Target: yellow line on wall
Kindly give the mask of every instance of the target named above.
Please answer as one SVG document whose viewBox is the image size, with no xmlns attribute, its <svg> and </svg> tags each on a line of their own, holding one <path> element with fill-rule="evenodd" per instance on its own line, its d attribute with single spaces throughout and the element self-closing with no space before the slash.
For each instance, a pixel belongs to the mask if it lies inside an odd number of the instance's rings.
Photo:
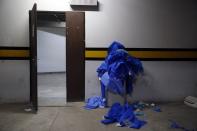
<svg viewBox="0 0 197 131">
<path fill-rule="evenodd" d="M 105 58 L 107 55 L 107 51 L 86 51 L 85 53 L 85 57 L 88 58 Z"/>
<path fill-rule="evenodd" d="M 137 58 L 197 58 L 197 51 L 128 51 L 129 54 Z M 107 51 L 89 51 L 89 50 L 85 52 L 85 57 L 88 58 L 105 58 L 107 55 Z"/>
<path fill-rule="evenodd" d="M 197 58 L 197 51 L 129 51 L 129 54 L 137 58 Z"/>
<path fill-rule="evenodd" d="M 129 54 L 137 58 L 156 58 L 160 59 L 165 58 L 193 58 L 197 59 L 197 51 L 128 51 Z M 29 50 L 21 49 L 23 50 L 19 50 L 11 49 L 13 50 L 7 49 L 2 49 L 4 50 L 0 50 L 0 57 L 6 58 L 7 57 L 12 57 L 27 58 L 31 55 L 29 55 Z M 103 50 L 86 50 L 85 53 L 85 58 L 93 58 L 91 59 L 98 58 L 105 58 L 107 55 L 107 51 Z"/>
<path fill-rule="evenodd" d="M 29 57 L 29 50 L 0 50 L 0 57 Z"/>
</svg>

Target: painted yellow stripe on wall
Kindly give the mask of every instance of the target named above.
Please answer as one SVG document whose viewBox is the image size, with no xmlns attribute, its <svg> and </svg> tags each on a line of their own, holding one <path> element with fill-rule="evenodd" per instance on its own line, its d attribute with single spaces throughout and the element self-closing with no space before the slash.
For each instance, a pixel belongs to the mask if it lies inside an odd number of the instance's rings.
<svg viewBox="0 0 197 131">
<path fill-rule="evenodd" d="M 29 50 L 0 50 L 0 57 L 29 57 Z"/>
<path fill-rule="evenodd" d="M 107 51 L 86 51 L 85 53 L 85 57 L 88 58 L 105 58 L 107 55 Z"/>
<path fill-rule="evenodd" d="M 137 58 L 197 58 L 197 51 L 128 51 L 130 55 L 131 55 Z M 86 51 L 85 55 L 86 53 L 86 58 L 105 58 L 107 54 L 107 51 Z"/>
<path fill-rule="evenodd" d="M 195 51 L 129 51 L 129 54 L 135 57 L 140 58 L 197 58 L 197 52 Z"/>
<path fill-rule="evenodd" d="M 131 55 L 138 58 L 197 58 L 197 51 L 128 51 L 130 55 Z M 29 50 L 0 50 L 0 57 L 29 57 Z M 107 55 L 107 51 L 92 51 L 86 50 L 85 55 L 86 58 L 105 58 Z"/>
</svg>

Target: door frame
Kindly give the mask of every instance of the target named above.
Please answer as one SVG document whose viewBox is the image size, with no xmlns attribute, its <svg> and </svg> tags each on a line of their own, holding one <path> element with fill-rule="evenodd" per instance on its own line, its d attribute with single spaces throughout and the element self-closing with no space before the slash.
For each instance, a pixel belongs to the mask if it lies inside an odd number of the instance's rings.
<svg viewBox="0 0 197 131">
<path fill-rule="evenodd" d="M 33 10 L 29 11 L 29 34 L 30 50 L 30 105 L 32 109 L 33 112 L 37 112 L 38 108 L 38 104 L 37 87 L 37 4 L 34 4 L 32 9 Z"/>
<path fill-rule="evenodd" d="M 67 97 L 66 100 L 67 102 L 78 101 L 84 101 L 85 99 L 85 12 L 66 11 L 63 12 L 61 11 L 36 11 L 38 16 L 39 13 L 64 13 L 65 15 L 65 20 L 67 19 L 66 17 L 66 13 L 73 13 L 71 12 L 79 13 L 83 13 L 84 18 L 83 24 L 84 28 L 83 32 L 84 36 L 83 45 L 84 46 L 83 53 L 82 52 L 83 56 L 82 67 L 83 82 L 84 80 L 83 85 L 77 88 L 80 88 L 82 92 L 81 91 L 82 97 L 80 99 L 76 99 L 74 98 L 75 96 L 74 94 L 70 96 L 72 97 L 70 98 Z M 32 87 L 32 83 L 35 82 L 36 82 L 36 86 L 37 84 L 37 75 L 36 76 L 33 76 L 34 78 L 32 82 L 32 77 L 31 73 L 32 74 L 36 72 L 32 72 L 32 71 L 30 68 L 30 102 L 32 106 L 33 110 L 37 111 L 38 109 L 38 103 L 37 88 L 39 87 Z M 68 83 L 67 78 L 70 77 L 66 72 L 66 89 L 67 94 L 69 93 L 68 91 L 73 87 L 68 86 L 67 83 Z M 31 62 L 33 57 L 31 53 L 32 48 L 30 46 L 30 67 L 31 68 L 32 68 L 32 64 Z M 66 30 L 66 51 L 68 44 L 70 44 L 67 38 L 67 34 L 70 33 Z M 31 27 L 30 25 L 29 28 L 30 43 L 32 42 L 31 37 Z M 32 10 L 30 10 L 29 13 L 29 24 L 31 25 L 30 20 L 31 22 L 31 14 Z M 67 72 L 68 66 L 72 66 L 73 65 L 68 65 L 67 61 L 66 63 L 66 70 Z M 66 52 L 66 61 L 70 55 Z M 36 95 L 36 99 L 32 99 L 34 95 L 34 98 Z M 78 28 L 77 26 L 76 28 Z M 37 28 L 36 31 L 37 32 Z M 37 33 L 35 34 L 37 35 Z M 37 59 L 35 60 L 37 61 Z M 37 64 L 37 62 L 35 63 Z M 37 65 L 35 66 L 37 67 Z M 74 79 L 73 81 L 75 81 Z M 67 28 L 67 25 L 66 26 Z M 36 73 L 37 74 L 37 71 Z M 34 89 L 35 88 L 37 89 Z M 36 104 L 33 104 L 34 103 Z"/>
</svg>

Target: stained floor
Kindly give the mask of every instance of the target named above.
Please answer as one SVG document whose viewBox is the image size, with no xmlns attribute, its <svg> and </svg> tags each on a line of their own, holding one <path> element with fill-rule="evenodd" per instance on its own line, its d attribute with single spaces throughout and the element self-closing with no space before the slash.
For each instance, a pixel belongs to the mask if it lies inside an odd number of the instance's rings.
<svg viewBox="0 0 197 131">
<path fill-rule="evenodd" d="M 84 103 L 80 102 L 81 103 L 68 103 L 66 107 L 40 107 L 37 114 L 27 113 L 23 111 L 24 107 L 23 105 L 1 105 L 0 112 L 0 131 L 135 131 L 137 130 L 125 127 L 116 127 L 115 124 L 107 125 L 107 126 L 100 123 L 102 116 L 106 113 L 108 109 L 85 110 L 83 107 Z M 145 109 L 145 115 L 140 119 L 145 119 L 148 123 L 138 131 L 178 131 L 180 130 L 170 128 L 170 124 L 169 120 L 173 120 L 179 123 L 183 126 L 189 129 L 193 129 L 197 130 L 197 110 L 189 107 L 181 103 L 171 103 L 167 104 L 163 104 L 160 106 L 162 110 L 162 113 L 155 112 L 151 109 Z"/>
</svg>

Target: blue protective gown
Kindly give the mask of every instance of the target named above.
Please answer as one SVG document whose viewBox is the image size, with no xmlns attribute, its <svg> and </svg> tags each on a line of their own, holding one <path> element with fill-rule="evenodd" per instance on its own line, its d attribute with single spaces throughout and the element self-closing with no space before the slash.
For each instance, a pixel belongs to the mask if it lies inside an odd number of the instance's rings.
<svg viewBox="0 0 197 131">
<path fill-rule="evenodd" d="M 106 98 L 105 97 L 105 89 L 106 89 L 116 94 L 122 95 L 126 93 L 127 94 L 131 94 L 133 87 L 132 85 L 135 78 L 137 74 L 143 71 L 142 63 L 136 58 L 133 57 L 129 55 L 125 48 L 121 43 L 115 41 L 109 46 L 108 50 L 108 54 L 103 63 L 99 66 L 97 70 L 98 76 L 99 77 L 101 78 L 101 87 L 102 97 Z M 125 87 L 126 85 L 126 89 L 125 91 Z M 107 75 L 106 73 L 107 71 Z"/>
</svg>

